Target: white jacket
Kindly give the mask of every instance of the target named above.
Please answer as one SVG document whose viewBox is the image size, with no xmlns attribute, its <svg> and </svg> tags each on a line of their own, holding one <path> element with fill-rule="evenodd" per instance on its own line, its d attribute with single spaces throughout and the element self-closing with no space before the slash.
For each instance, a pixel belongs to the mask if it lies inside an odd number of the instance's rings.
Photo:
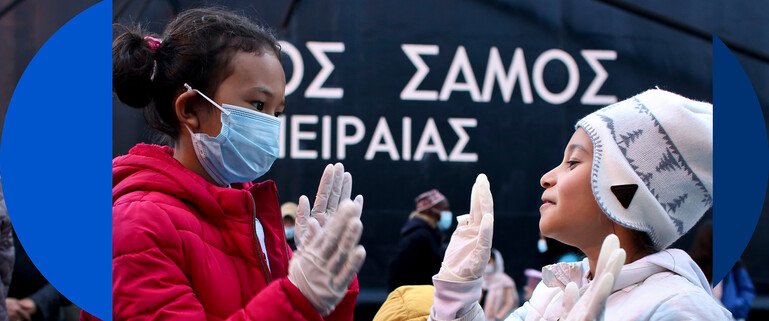
<svg viewBox="0 0 769 321">
<path fill-rule="evenodd" d="M 720 305 L 712 296 L 710 286 L 702 272 L 686 252 L 676 249 L 667 249 L 653 254 L 623 266 L 611 294 L 608 299 L 603 320 L 610 321 L 640 320 L 649 321 L 669 321 L 694 320 L 698 321 L 721 320 L 732 320 L 731 313 Z M 585 258 L 582 262 L 570 263 L 560 263 L 543 267 L 543 279 L 533 292 L 531 299 L 506 319 L 512 321 L 545 321 L 557 320 L 561 317 L 563 289 L 570 282 L 575 282 L 580 288 L 580 293 L 584 293 L 589 283 L 586 277 L 589 271 L 589 262 Z M 430 316 L 430 320 L 441 320 L 435 311 L 456 312 L 457 320 L 466 321 L 483 321 L 483 311 L 477 303 L 460 307 L 457 303 L 462 301 L 474 285 L 470 282 L 459 283 L 440 281 L 436 282 L 434 277 L 436 292 L 435 302 Z M 475 282 L 475 286 L 479 287 L 480 282 Z"/>
<path fill-rule="evenodd" d="M 623 266 L 607 302 L 604 319 L 608 321 L 631 320 L 731 320 L 731 313 L 720 305 L 712 296 L 710 286 L 701 270 L 685 251 L 675 249 L 668 249 L 648 256 Z M 589 271 L 588 259 L 574 263 L 560 263 L 543 267 L 543 280 L 534 291 L 531 299 L 513 313 L 507 320 L 557 320 L 561 315 L 563 290 L 568 282 L 575 282 L 580 288 L 580 293 L 587 289 L 588 281 L 586 277 Z"/>
</svg>

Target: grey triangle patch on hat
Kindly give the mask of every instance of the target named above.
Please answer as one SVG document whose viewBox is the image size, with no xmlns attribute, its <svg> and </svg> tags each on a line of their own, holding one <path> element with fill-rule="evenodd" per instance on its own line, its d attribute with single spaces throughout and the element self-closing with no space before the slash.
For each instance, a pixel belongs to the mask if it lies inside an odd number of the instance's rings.
<svg viewBox="0 0 769 321">
<path fill-rule="evenodd" d="M 624 208 L 627 209 L 629 206 L 638 188 L 638 184 L 628 184 L 624 185 L 619 185 L 611 186 L 611 190 L 616 197 Z"/>
</svg>

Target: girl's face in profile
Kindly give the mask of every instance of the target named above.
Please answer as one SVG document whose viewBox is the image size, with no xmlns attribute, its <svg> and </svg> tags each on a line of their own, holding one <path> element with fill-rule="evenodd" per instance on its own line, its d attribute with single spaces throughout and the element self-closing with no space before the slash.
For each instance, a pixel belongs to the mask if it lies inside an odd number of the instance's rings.
<svg viewBox="0 0 769 321">
<path fill-rule="evenodd" d="M 542 176 L 540 183 L 545 190 L 542 195 L 543 204 L 540 208 L 541 217 L 539 223 L 541 233 L 545 236 L 576 247 L 587 246 L 592 238 L 597 237 L 599 243 L 607 233 L 611 233 L 611 222 L 600 209 L 591 188 L 591 172 L 593 156 L 593 145 L 588 135 L 582 128 L 578 128 L 565 148 L 563 162 Z"/>
<path fill-rule="evenodd" d="M 230 75 L 222 81 L 212 99 L 219 104 L 228 104 L 261 112 L 271 116 L 278 116 L 282 114 L 285 108 L 284 96 L 286 83 L 283 68 L 277 56 L 266 50 L 260 54 L 245 52 L 237 52 L 229 63 Z M 214 137 L 221 131 L 220 111 L 215 108 L 211 108 L 215 113 L 214 117 L 208 117 L 203 123 L 203 131 Z"/>
</svg>

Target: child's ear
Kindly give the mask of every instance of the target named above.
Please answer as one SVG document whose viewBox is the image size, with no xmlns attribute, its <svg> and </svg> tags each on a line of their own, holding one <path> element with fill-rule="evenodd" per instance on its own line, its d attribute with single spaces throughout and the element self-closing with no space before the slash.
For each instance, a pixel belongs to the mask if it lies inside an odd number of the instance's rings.
<svg viewBox="0 0 769 321">
<path fill-rule="evenodd" d="M 194 97 L 197 95 L 194 91 L 188 90 L 178 96 L 174 104 L 174 111 L 181 126 L 187 125 L 192 131 L 198 130 L 200 125 L 200 119 L 194 103 L 195 101 Z"/>
</svg>

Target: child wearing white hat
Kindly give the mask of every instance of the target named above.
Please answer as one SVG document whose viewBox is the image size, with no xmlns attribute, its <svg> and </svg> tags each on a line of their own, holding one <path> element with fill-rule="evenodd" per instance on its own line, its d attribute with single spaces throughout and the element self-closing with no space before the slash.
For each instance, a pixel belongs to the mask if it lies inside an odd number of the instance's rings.
<svg viewBox="0 0 769 321">
<path fill-rule="evenodd" d="M 539 226 L 543 235 L 578 248 L 587 256 L 582 262 L 553 264 L 542 269 L 542 279 L 529 300 L 506 320 L 731 320 L 731 314 L 713 299 L 710 286 L 703 273 L 684 251 L 667 248 L 691 228 L 713 204 L 712 149 L 712 105 L 691 100 L 667 91 L 653 89 L 594 112 L 577 122 L 574 134 L 565 149 L 563 162 L 541 177 L 543 192 Z M 433 320 L 483 320 L 483 311 L 477 301 L 481 291 L 481 275 L 489 256 L 493 226 L 493 209 L 491 195 L 485 176 L 474 185 L 470 216 L 462 217 L 447 251 L 441 270 L 434 278 L 435 301 L 429 317 Z"/>
</svg>

